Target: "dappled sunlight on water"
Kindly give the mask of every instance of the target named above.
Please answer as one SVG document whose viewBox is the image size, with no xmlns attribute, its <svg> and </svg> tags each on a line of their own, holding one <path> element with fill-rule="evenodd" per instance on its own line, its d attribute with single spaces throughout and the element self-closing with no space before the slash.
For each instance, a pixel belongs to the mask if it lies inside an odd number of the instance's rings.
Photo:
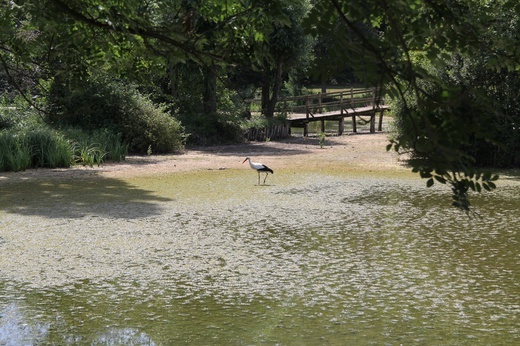
<svg viewBox="0 0 520 346">
<path fill-rule="evenodd" d="M 103 182 L 98 186 L 117 185 L 117 193 L 81 190 L 86 199 L 70 213 L 67 208 L 81 200 L 58 187 L 49 193 L 59 193 L 61 198 L 52 201 L 53 209 L 40 199 L 47 186 L 35 187 L 34 195 L 8 192 L 26 200 L 32 211 L 4 203 L 0 213 L 0 344 L 11 337 L 61 344 L 168 344 L 179 342 L 202 344 L 254 343 L 311 344 L 358 342 L 390 343 L 509 344 L 520 341 L 520 279 L 519 274 L 520 184 L 514 181 L 495 192 L 474 198 L 476 216 L 469 217 L 451 208 L 447 189 L 437 188 L 425 189 L 424 182 L 412 178 L 309 173 L 292 175 L 276 172 L 268 186 L 255 186 L 256 177 L 237 170 L 144 178 L 120 182 Z"/>
</svg>

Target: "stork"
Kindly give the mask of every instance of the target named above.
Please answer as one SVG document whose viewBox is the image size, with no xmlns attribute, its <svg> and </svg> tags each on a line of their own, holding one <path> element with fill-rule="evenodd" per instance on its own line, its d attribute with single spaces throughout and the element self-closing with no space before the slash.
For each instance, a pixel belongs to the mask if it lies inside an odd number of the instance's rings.
<svg viewBox="0 0 520 346">
<path fill-rule="evenodd" d="M 245 157 L 247 158 L 241 163 L 246 163 L 244 162 L 249 161 L 249 164 L 251 168 L 257 171 L 258 175 L 258 185 L 260 185 L 260 172 L 265 172 L 266 174 L 263 184 L 265 185 L 265 182 L 267 177 L 269 173 L 273 174 L 274 173 L 273 170 L 266 166 L 266 165 L 259 163 L 252 162 L 250 158 L 249 157 Z"/>
</svg>

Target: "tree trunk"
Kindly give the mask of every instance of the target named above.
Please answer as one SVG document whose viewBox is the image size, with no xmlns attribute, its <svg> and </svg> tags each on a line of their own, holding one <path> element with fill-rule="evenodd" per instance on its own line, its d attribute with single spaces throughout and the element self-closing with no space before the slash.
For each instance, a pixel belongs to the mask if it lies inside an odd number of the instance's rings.
<svg viewBox="0 0 520 346">
<path fill-rule="evenodd" d="M 216 114 L 217 110 L 217 77 L 214 65 L 205 69 L 204 82 L 204 91 L 203 100 L 204 114 L 209 115 Z"/>
<path fill-rule="evenodd" d="M 261 100 L 261 112 L 265 117 L 266 115 L 270 98 L 270 77 L 268 68 L 266 68 L 265 67 L 263 75 L 262 73 Z"/>
<path fill-rule="evenodd" d="M 326 77 L 326 76 L 322 74 L 321 79 L 321 91 L 322 93 L 326 93 L 327 92 Z"/>
<path fill-rule="evenodd" d="M 270 99 L 268 99 L 267 106 L 264 114 L 266 118 L 272 118 L 274 115 L 276 104 L 278 100 L 281 87 L 282 78 L 283 64 L 283 60 L 279 58 L 276 68 L 276 72 L 274 80 L 272 94 Z"/>
<path fill-rule="evenodd" d="M 169 82 L 169 86 L 168 84 L 169 91 L 171 95 L 175 100 L 178 96 L 178 88 L 177 77 L 178 73 L 176 68 L 174 64 L 170 64 L 169 71 L 168 70 Z"/>
</svg>

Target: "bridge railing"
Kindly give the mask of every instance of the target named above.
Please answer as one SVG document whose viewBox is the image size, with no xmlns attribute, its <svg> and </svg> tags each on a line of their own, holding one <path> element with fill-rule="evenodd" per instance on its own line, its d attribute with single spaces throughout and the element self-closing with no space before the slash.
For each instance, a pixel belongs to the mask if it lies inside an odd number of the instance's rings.
<svg viewBox="0 0 520 346">
<path fill-rule="evenodd" d="M 322 93 L 293 97 L 283 98 L 277 103 L 282 107 L 280 111 L 284 111 L 290 114 L 306 114 L 306 118 L 310 118 L 317 114 L 341 111 L 341 115 L 345 110 L 374 105 L 379 102 L 375 89 L 353 89 L 343 91 L 326 93 Z"/>
<path fill-rule="evenodd" d="M 379 114 L 379 123 L 378 130 L 382 131 L 383 111 L 389 107 L 384 105 L 384 101 L 381 97 L 381 89 L 375 88 L 356 89 L 352 88 L 350 90 L 346 90 L 327 93 L 321 93 L 281 98 L 277 103 L 275 109 L 275 114 L 279 114 L 284 115 L 287 120 L 284 129 L 290 136 L 290 131 L 291 127 L 303 128 L 304 137 L 308 134 L 308 123 L 317 121 L 321 121 L 321 132 L 325 132 L 325 121 L 338 121 L 338 135 L 342 135 L 344 128 L 344 122 L 346 117 L 352 117 L 352 131 L 357 133 L 356 117 L 366 116 L 370 116 L 370 133 L 375 132 L 375 128 L 376 114 Z M 246 100 L 251 104 L 258 104 L 252 112 L 261 112 L 261 100 L 254 99 L 252 100 Z"/>
<path fill-rule="evenodd" d="M 323 93 L 312 94 L 280 98 L 277 103 L 275 109 L 275 113 L 280 114 L 286 114 L 289 118 L 291 114 L 305 114 L 307 118 L 312 118 L 316 114 L 320 114 L 328 112 L 341 111 L 342 115 L 344 110 L 375 105 L 379 105 L 381 101 L 379 89 L 373 88 L 367 88 L 359 89 L 350 88 L 352 89 L 342 91 Z M 251 104 L 261 104 L 261 100 L 255 99 L 245 100 Z"/>
</svg>

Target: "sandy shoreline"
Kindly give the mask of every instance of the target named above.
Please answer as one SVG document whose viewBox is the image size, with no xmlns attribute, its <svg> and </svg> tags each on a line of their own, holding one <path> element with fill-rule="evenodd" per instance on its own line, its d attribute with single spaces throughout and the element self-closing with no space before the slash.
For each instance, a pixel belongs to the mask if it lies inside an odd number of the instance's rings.
<svg viewBox="0 0 520 346">
<path fill-rule="evenodd" d="M 101 176 L 113 178 L 122 178 L 203 170 L 242 169 L 250 169 L 246 164 L 241 165 L 245 157 L 249 156 L 255 161 L 264 163 L 276 171 L 285 169 L 302 170 L 331 169 L 338 167 L 348 170 L 371 170 L 410 171 L 405 165 L 405 159 L 392 151 L 386 151 L 386 146 L 389 142 L 387 134 L 382 132 L 373 134 L 366 133 L 327 137 L 324 147 L 320 147 L 319 139 L 311 137 L 307 138 L 295 137 L 279 141 L 259 142 L 251 142 L 242 144 L 188 148 L 181 153 L 172 155 L 128 156 L 125 161 L 118 163 L 107 163 L 92 167 L 75 166 L 67 169 L 31 169 L 21 172 L 0 172 L 0 181 L 13 181 L 58 178 L 57 179 Z"/>
</svg>

